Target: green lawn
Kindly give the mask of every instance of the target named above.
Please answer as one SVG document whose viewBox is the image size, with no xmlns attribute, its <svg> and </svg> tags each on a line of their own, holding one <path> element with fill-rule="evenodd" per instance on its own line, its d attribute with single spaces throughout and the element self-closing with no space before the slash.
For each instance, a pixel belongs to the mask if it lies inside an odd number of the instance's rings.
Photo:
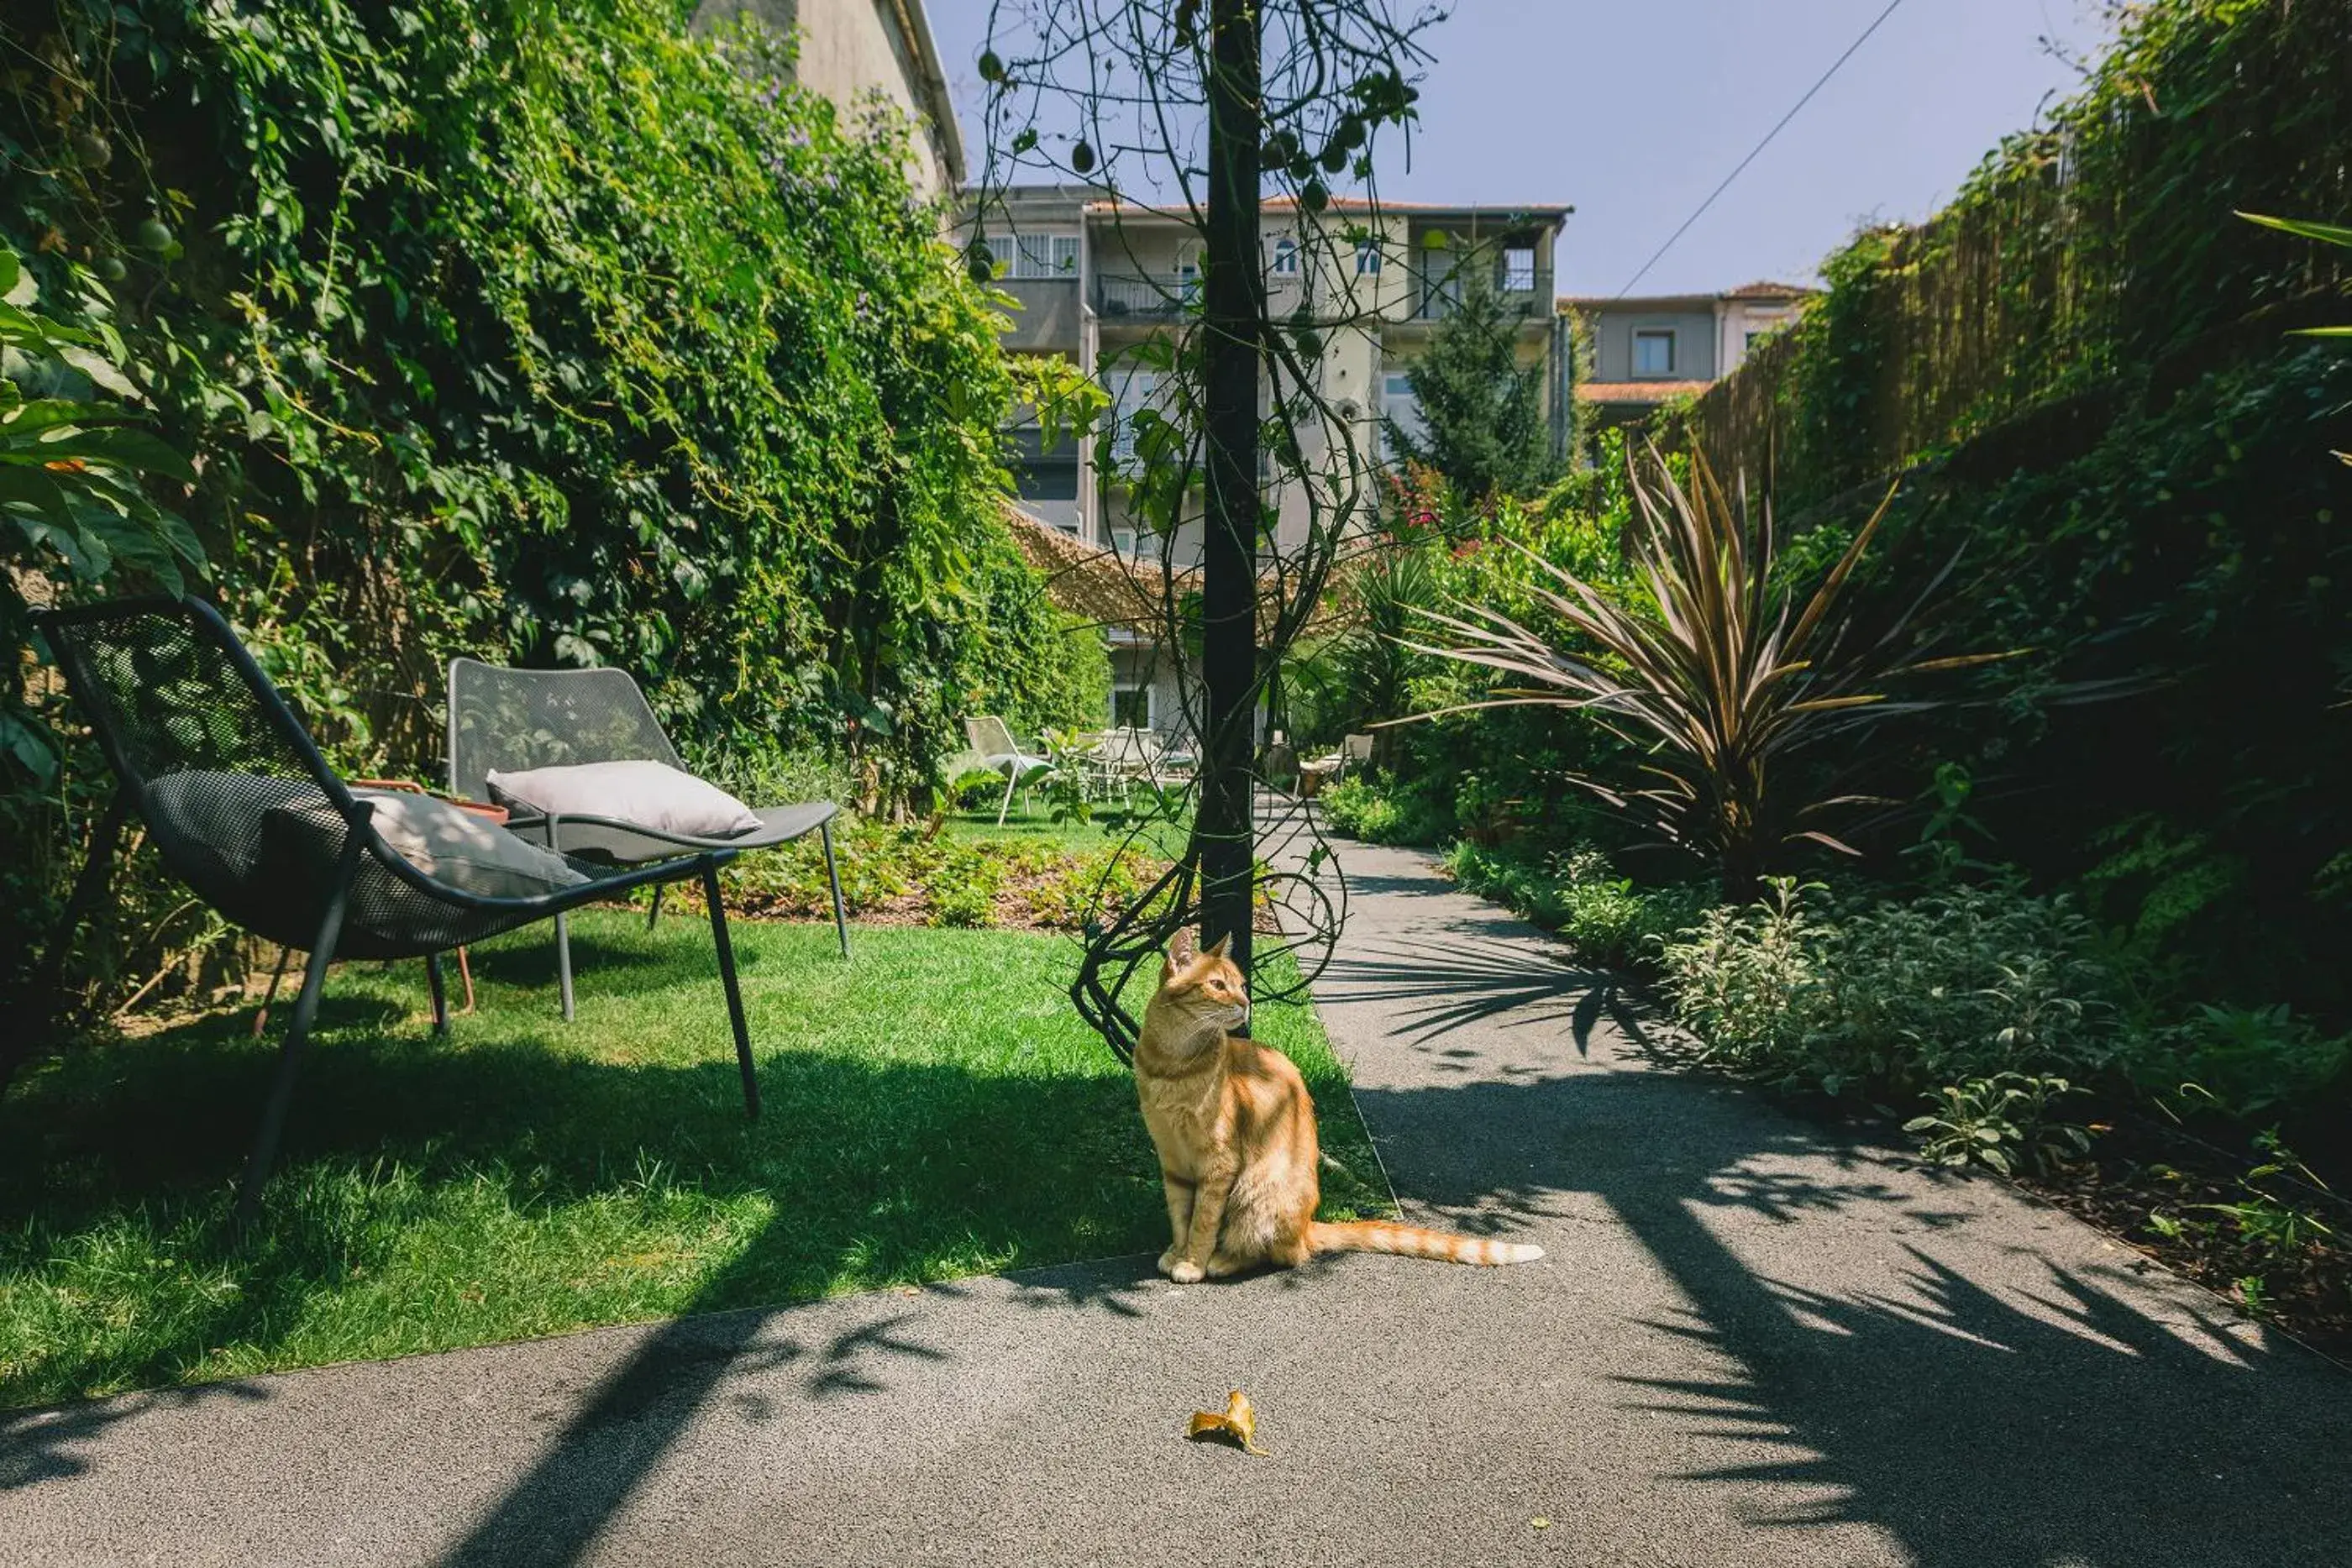
<svg viewBox="0 0 2352 1568">
<path fill-rule="evenodd" d="M 766 1107 L 747 1124 L 706 924 L 592 912 L 574 922 L 580 1020 L 560 1022 L 544 928 L 474 950 L 482 1008 L 442 1040 L 429 1033 L 421 964 L 345 966 L 333 976 L 262 1224 L 244 1251 L 232 1245 L 227 1209 L 277 1044 L 251 1040 L 245 1011 L 71 1056 L 23 1084 L 0 1109 L 0 1407 L 338 1361 L 457 1347 L 684 1312 L 801 1300 L 898 1283 L 1160 1249 L 1166 1224 L 1152 1160 L 1126 1072 L 1076 1018 L 1063 991 L 1076 952 L 1068 938 L 982 931 L 863 929 L 845 966 L 827 926 L 740 924 L 735 929 Z M 1319 1025 L 1307 1009 L 1265 1008 L 1259 1032 L 1299 1059 L 1317 1092 L 1328 1145 L 1350 1174 L 1327 1173 L 1328 1212 L 1383 1212 L 1375 1162 Z"/>
<path fill-rule="evenodd" d="M 1017 797 L 1002 827 L 996 823 L 994 808 L 954 812 L 947 818 L 946 831 L 957 839 L 976 842 L 1042 843 L 1070 851 L 1097 850 L 1127 842 L 1132 822 L 1141 823 L 1140 845 L 1167 859 L 1181 852 L 1190 825 L 1189 817 L 1150 819 L 1141 809 L 1144 798 L 1139 791 L 1136 810 L 1130 810 L 1115 800 L 1095 803 L 1089 821 L 1055 821 L 1041 790 L 1026 810 Z"/>
</svg>

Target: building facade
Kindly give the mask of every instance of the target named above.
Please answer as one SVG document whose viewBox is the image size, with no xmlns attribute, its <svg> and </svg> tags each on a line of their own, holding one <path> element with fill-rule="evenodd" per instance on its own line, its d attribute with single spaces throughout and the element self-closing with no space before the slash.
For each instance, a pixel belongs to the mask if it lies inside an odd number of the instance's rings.
<svg viewBox="0 0 2352 1568">
<path fill-rule="evenodd" d="M 1326 328 L 1307 372 L 1328 414 L 1300 429 L 1302 455 L 1310 465 L 1348 465 L 1363 512 L 1341 526 L 1368 526 L 1378 501 L 1384 418 L 1412 432 L 1420 423 L 1408 373 L 1435 330 L 1474 287 L 1491 288 L 1513 319 L 1514 348 L 1521 366 L 1538 370 L 1557 442 L 1564 453 L 1569 433 L 1569 324 L 1553 310 L 1556 239 L 1570 208 L 1335 203 L 1313 224 L 1276 198 L 1262 214 L 1261 251 L 1272 315 L 1284 319 L 1302 307 Z M 1069 185 L 1031 185 L 992 193 L 984 214 L 967 200 L 964 238 L 984 240 L 1017 309 L 1003 340 L 1010 352 L 1063 357 L 1100 385 L 1109 398 L 1108 463 L 1091 438 L 1045 444 L 1034 423 L 1009 433 L 1020 508 L 1084 546 L 1182 574 L 1198 567 L 1201 537 L 1196 498 L 1171 538 L 1139 524 L 1121 475 L 1151 413 L 1167 417 L 1166 356 L 1196 319 L 1202 270 L 1197 231 L 1188 219 Z M 1181 695 L 1149 626 L 1110 627 L 1115 722 L 1181 733 Z M 1272 480 L 1267 494 L 1278 549 L 1295 549 L 1316 524 L 1307 487 Z"/>
<path fill-rule="evenodd" d="M 916 121 L 919 128 L 919 145 L 909 172 L 919 195 L 929 198 L 960 189 L 965 175 L 964 153 L 948 84 L 921 0 L 701 0 L 693 17 L 698 30 L 747 16 L 782 35 L 797 35 L 794 80 L 832 100 L 848 123 L 878 98 Z"/>
<path fill-rule="evenodd" d="M 1636 423 L 1669 399 L 1697 392 L 1739 367 L 1752 345 L 1796 319 L 1803 304 L 1818 291 L 1774 282 L 1757 282 L 1718 294 L 1601 298 L 1564 298 L 1558 303 L 1561 314 L 1577 321 L 1587 360 L 1577 381 L 1576 397 L 1601 426 Z"/>
<path fill-rule="evenodd" d="M 1382 418 L 1418 427 L 1408 373 L 1432 333 L 1479 279 L 1516 315 L 1515 345 L 1521 365 L 1542 371 L 1547 407 L 1567 413 L 1567 344 L 1552 312 L 1555 239 L 1570 208 L 1335 204 L 1312 232 L 1283 201 L 1267 202 L 1260 236 L 1272 314 L 1286 317 L 1302 303 L 1330 323 L 1311 373 L 1355 451 L 1381 461 Z M 994 194 L 977 231 L 995 255 L 999 287 L 1017 302 L 1003 344 L 1012 352 L 1063 357 L 1101 385 L 1111 399 L 1113 466 L 1100 473 L 1089 442 L 1071 441 L 1047 451 L 1032 427 L 1013 432 L 1017 491 L 1024 509 L 1101 549 L 1143 549 L 1122 497 L 1116 459 L 1132 447 L 1136 414 L 1161 400 L 1159 345 L 1183 332 L 1196 312 L 1201 274 L 1196 232 L 1188 221 L 1139 205 L 1095 200 L 1083 186 L 1017 186 Z M 1292 543 L 1307 526 L 1305 497 L 1276 491 L 1279 538 Z M 1181 568 L 1197 561 L 1197 541 L 1180 540 L 1174 559 Z M 1554 421 L 1564 446 L 1566 421 Z"/>
</svg>

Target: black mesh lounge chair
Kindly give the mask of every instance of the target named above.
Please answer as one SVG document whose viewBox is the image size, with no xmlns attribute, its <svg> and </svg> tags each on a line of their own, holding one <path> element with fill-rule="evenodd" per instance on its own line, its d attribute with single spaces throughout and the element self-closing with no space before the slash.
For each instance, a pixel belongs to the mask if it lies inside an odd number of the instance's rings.
<svg viewBox="0 0 2352 1568">
<path fill-rule="evenodd" d="M 489 800 L 488 774 L 601 762 L 653 761 L 681 768 L 680 759 L 635 680 L 618 668 L 525 671 L 458 657 L 448 665 L 448 752 L 450 792 L 463 799 Z M 848 935 L 830 827 L 839 809 L 828 801 L 759 809 L 760 828 L 729 839 L 679 836 L 625 821 L 591 816 L 516 814 L 509 827 L 569 856 L 612 865 L 635 865 L 684 853 L 740 852 L 776 847 L 817 831 L 822 836 L 841 956 L 849 956 Z M 562 1014 L 573 1018 L 573 985 L 566 918 L 559 913 L 555 924 Z M 656 886 L 647 925 L 659 918 L 661 889 Z"/>
<path fill-rule="evenodd" d="M 60 954 L 104 890 L 114 849 L 127 818 L 139 816 L 167 868 L 230 922 L 272 943 L 309 951 L 305 977 L 240 1188 L 238 1215 L 250 1219 L 272 1165 L 328 967 L 336 958 L 428 959 L 436 1029 L 447 1022 L 438 954 L 641 886 L 699 876 L 706 894 L 749 1116 L 759 1115 L 759 1092 L 718 877 L 733 847 L 697 846 L 625 871 L 572 860 L 587 880 L 537 897 L 484 897 L 432 879 L 390 848 L 370 824 L 374 806 L 335 776 L 299 720 L 220 615 L 202 601 L 146 598 L 36 616 L 119 781 L 58 937 Z"/>
</svg>

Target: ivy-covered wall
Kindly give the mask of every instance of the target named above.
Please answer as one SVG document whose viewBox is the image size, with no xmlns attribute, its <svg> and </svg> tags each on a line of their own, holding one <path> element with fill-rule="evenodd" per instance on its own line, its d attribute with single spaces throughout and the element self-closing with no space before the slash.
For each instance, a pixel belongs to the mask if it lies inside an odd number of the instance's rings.
<svg viewBox="0 0 2352 1568">
<path fill-rule="evenodd" d="M 1949 692 L 1954 704 L 1829 765 L 1861 786 L 1915 799 L 1939 764 L 1957 764 L 1975 784 L 1959 831 L 1972 857 L 2014 863 L 2079 892 L 2153 986 L 2205 999 L 2294 1006 L 2352 1019 L 2352 349 L 2289 336 L 2295 328 L 2352 319 L 2352 253 L 2256 226 L 2238 210 L 2344 222 L 2352 207 L 2352 2 L 2336 0 L 2156 0 L 2129 13 L 2116 48 L 2048 128 L 2005 142 L 1948 209 L 1917 229 L 1866 232 L 1824 267 L 1830 287 L 1801 323 L 1654 434 L 1706 450 L 1720 472 L 1769 481 L 1784 519 L 1805 530 L 1789 558 L 1823 567 L 1893 479 L 1904 487 L 1869 573 L 1884 605 L 1905 604 L 1948 564 L 1932 616 L 1949 651 L 2014 654 Z M 1894 811 L 1866 843 L 1896 876 L 1919 818 Z"/>
<path fill-rule="evenodd" d="M 939 244 L 939 214 L 908 189 L 901 130 L 842 123 L 825 100 L 788 85 L 779 39 L 749 29 L 690 38 L 676 0 L 41 0 L 12 8 L 0 121 L 0 233 L 29 259 L 48 299 L 100 286 L 162 436 L 195 458 L 201 482 L 175 502 L 205 544 L 215 593 L 342 763 L 370 772 L 438 773 L 441 668 L 457 652 L 524 664 L 614 664 L 635 673 L 685 746 L 744 761 L 816 749 L 845 762 L 872 804 L 919 799 L 962 742 L 955 720 L 971 706 L 1095 713 L 1106 681 L 1097 641 L 1052 608 L 1006 533 L 998 432 L 1013 392 L 992 303 Z M 62 820 L 16 825 L 58 849 Z M 43 796 L 71 805 L 86 776 Z"/>
<path fill-rule="evenodd" d="M 2352 198 L 2352 0 L 2153 0 L 2127 8 L 2118 38 L 2078 93 L 1989 154 L 1948 206 L 1917 227 L 1867 228 L 1823 265 L 1828 293 L 1674 422 L 1689 429 L 1721 474 L 1766 475 L 1785 507 L 1801 508 L 1893 474 L 1979 434 L 2077 398 L 2091 434 L 2111 411 L 2108 397 L 2162 369 L 2177 377 L 2240 356 L 2292 327 L 2331 319 L 2352 277 L 2352 254 L 2247 225 L 2233 211 L 2344 220 Z"/>
</svg>

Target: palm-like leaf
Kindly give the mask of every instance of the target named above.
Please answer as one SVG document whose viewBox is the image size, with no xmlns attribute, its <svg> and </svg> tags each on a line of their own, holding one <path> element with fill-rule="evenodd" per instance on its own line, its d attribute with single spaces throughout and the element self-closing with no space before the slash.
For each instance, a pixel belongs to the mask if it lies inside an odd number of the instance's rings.
<svg viewBox="0 0 2352 1568">
<path fill-rule="evenodd" d="M 1768 506 L 1753 536 L 1701 459 L 1685 487 L 1653 452 L 1648 482 L 1637 466 L 1633 487 L 1638 507 L 1628 542 L 1648 602 L 1621 605 L 1569 572 L 1528 553 L 1552 583 L 1536 590 L 1536 601 L 1572 635 L 1558 642 L 1488 607 L 1458 603 L 1454 612 L 1423 612 L 1435 636 L 1411 645 L 1425 653 L 1490 669 L 1514 680 L 1485 705 L 1544 704 L 1587 710 L 1613 733 L 1646 752 L 1643 787 L 1621 790 L 1597 779 L 1577 780 L 1615 804 L 1638 803 L 1669 841 L 1720 861 L 1727 895 L 1746 897 L 1775 847 L 1797 838 L 1846 850 L 1812 820 L 1860 800 L 1851 796 L 1792 804 L 1775 789 L 1775 764 L 1795 748 L 1846 725 L 1930 706 L 1891 699 L 1884 688 L 1907 675 L 1979 664 L 1997 656 L 1913 657 L 1906 628 L 1950 570 L 1948 567 L 1885 633 L 1860 648 L 1843 605 L 1854 571 L 1889 509 L 1891 492 L 1801 605 L 1773 582 L 1774 538 Z"/>
</svg>

